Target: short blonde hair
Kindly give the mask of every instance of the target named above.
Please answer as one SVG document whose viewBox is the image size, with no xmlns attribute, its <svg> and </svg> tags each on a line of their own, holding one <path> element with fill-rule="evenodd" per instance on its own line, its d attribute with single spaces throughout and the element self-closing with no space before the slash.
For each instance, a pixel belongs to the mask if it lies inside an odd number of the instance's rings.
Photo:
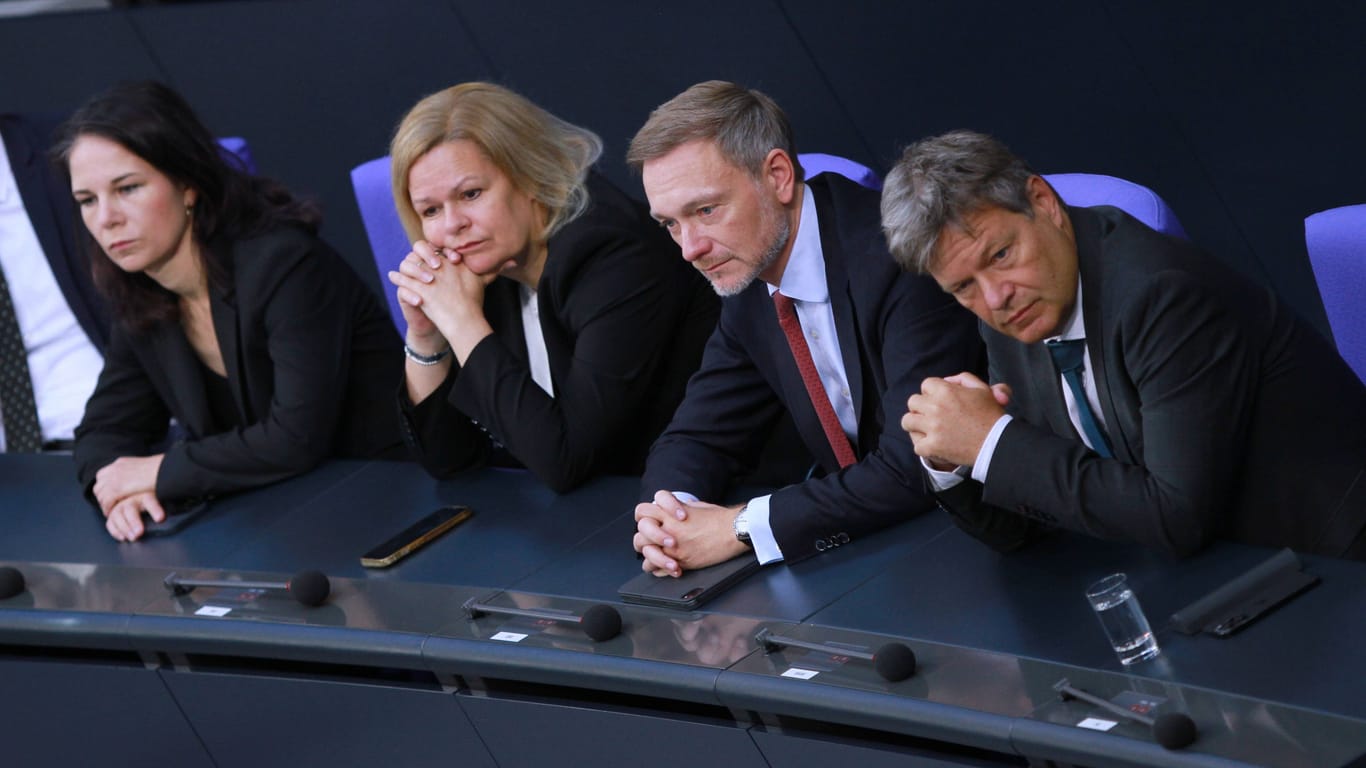
<svg viewBox="0 0 1366 768">
<path fill-rule="evenodd" d="M 683 144 L 699 140 L 714 142 L 727 162 L 756 178 L 762 174 L 765 160 L 773 148 L 785 151 L 793 164 L 797 179 L 805 178 L 797 153 L 793 131 L 785 113 L 771 98 L 761 92 L 728 81 L 713 80 L 696 84 L 656 108 L 632 140 L 627 153 L 627 164 L 638 173 L 645 163 L 667 155 Z"/>
<path fill-rule="evenodd" d="M 602 154 L 602 141 L 595 133 L 564 121 L 510 90 L 491 83 L 469 81 L 424 97 L 406 114 L 396 130 L 390 146 L 392 191 L 397 211 L 410 240 L 423 239 L 421 221 L 411 205 L 408 176 L 414 163 L 433 148 L 448 141 L 465 140 L 473 142 L 519 189 L 541 204 L 546 210 L 546 225 L 539 239 L 545 240 L 588 208 L 589 196 L 585 183 L 589 169 Z"/>
</svg>

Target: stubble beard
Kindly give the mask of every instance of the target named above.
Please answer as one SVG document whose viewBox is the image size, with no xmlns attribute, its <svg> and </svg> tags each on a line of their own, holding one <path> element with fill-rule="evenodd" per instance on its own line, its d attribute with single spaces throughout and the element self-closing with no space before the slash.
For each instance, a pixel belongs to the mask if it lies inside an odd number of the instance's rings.
<svg viewBox="0 0 1366 768">
<path fill-rule="evenodd" d="M 760 223 L 767 224 L 772 222 L 774 234 L 767 247 L 744 275 L 737 279 L 724 284 L 715 280 L 710 280 L 712 286 L 717 295 L 723 298 L 734 296 L 742 292 L 762 273 L 772 266 L 787 246 L 791 235 L 791 226 L 788 218 L 780 213 L 775 214 L 771 209 L 765 209 L 764 218 L 770 220 Z"/>
</svg>

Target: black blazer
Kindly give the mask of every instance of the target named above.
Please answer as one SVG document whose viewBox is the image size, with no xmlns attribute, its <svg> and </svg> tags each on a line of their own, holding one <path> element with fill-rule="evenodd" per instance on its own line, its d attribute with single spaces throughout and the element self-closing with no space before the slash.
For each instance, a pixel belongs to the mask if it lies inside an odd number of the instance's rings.
<svg viewBox="0 0 1366 768">
<path fill-rule="evenodd" d="M 1058 377 L 1043 344 L 1025 345 L 983 327 L 995 379 L 1011 384 L 1015 396 L 1009 411 L 1016 417 L 1003 432 L 983 486 L 969 480 L 940 495 L 965 529 L 1004 549 L 1023 541 L 1033 523 L 1061 526 L 1104 538 L 1135 540 L 1182 556 L 1217 538 L 1338 556 L 1352 546 L 1366 519 L 1366 389 L 1329 344 L 1276 297 L 1188 243 L 1160 235 L 1115 208 L 1068 209 L 1076 233 L 1087 341 L 1114 459 L 1102 459 L 1082 444 L 1066 413 Z"/>
<path fill-rule="evenodd" d="M 786 561 L 795 561 L 929 509 L 934 501 L 924 490 L 913 445 L 899 425 L 909 397 L 926 377 L 952 375 L 966 370 L 984 372 L 983 357 L 973 318 L 928 278 L 903 273 L 889 256 L 880 225 L 879 194 L 829 173 L 806 184 L 816 203 L 829 293 L 858 425 L 857 464 L 840 469 L 801 379 L 765 284 L 757 280 L 739 295 L 724 300 L 721 319 L 676 416 L 652 450 L 643 479 L 642 498 L 649 498 L 658 490 L 686 491 L 711 502 L 721 499 L 731 482 L 751 469 L 769 429 L 784 410 L 790 413 L 803 440 L 827 475 L 783 488 L 771 496 L 770 523 Z"/>
<path fill-rule="evenodd" d="M 174 416 L 190 436 L 166 448 L 155 492 L 165 502 L 257 487 L 307 471 L 328 457 L 394 457 L 404 455 L 392 390 L 402 375 L 402 351 L 391 321 L 376 297 L 338 254 L 316 237 L 295 228 L 283 228 L 232 245 L 228 262 L 231 285 L 210 287 L 212 319 L 241 428 L 215 434 L 199 360 L 177 322 L 164 323 L 136 335 L 116 324 L 103 371 L 76 434 L 74 454 L 81 482 L 89 495 L 97 470 L 119 457 L 147 454 L 166 433 L 169 417 Z"/>
<path fill-rule="evenodd" d="M 75 242 L 76 221 L 71 192 L 51 169 L 47 153 L 61 120 L 52 116 L 0 114 L 0 127 L 11 168 L 27 213 L 64 298 L 86 335 L 102 354 L 110 341 L 109 319 L 105 303 L 94 287 L 86 254 Z"/>
<path fill-rule="evenodd" d="M 550 237 L 548 257 L 538 287 L 538 310 L 555 394 L 552 398 L 533 382 L 528 364 L 518 283 L 499 277 L 487 289 L 483 309 L 495 333 L 477 345 L 462 368 L 456 365 L 442 386 L 415 408 L 401 392 L 407 435 L 425 468 L 438 477 L 509 454 L 557 492 L 567 491 L 596 473 L 639 474 L 652 441 L 669 421 L 719 314 L 719 302 L 703 277 L 682 259 L 676 245 L 641 205 L 595 173 L 589 176 L 590 209 Z"/>
</svg>

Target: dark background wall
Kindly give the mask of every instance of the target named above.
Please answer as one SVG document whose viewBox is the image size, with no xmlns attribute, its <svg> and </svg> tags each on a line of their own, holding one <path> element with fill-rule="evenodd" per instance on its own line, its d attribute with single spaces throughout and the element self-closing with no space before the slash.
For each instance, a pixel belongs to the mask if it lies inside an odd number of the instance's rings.
<svg viewBox="0 0 1366 768">
<path fill-rule="evenodd" d="M 156 77 L 183 91 L 215 133 L 248 137 L 261 170 L 322 201 L 329 216 L 323 233 L 380 289 L 350 186 L 349 169 L 386 152 L 389 133 L 406 108 L 424 94 L 466 79 L 492 79 L 513 87 L 559 115 L 598 131 L 607 142 L 606 173 L 639 196 L 639 184 L 621 161 L 628 140 L 651 109 L 696 80 L 730 78 L 763 89 L 788 109 L 802 150 L 845 154 L 885 172 L 903 144 L 957 126 L 989 131 L 1001 137 L 1042 172 L 1085 171 L 1118 175 L 1153 187 L 1171 204 L 1195 240 L 1250 274 L 1269 281 L 1320 328 L 1326 327 L 1303 247 L 1302 218 L 1324 208 L 1366 201 L 1365 5 L 1351 1 L 1284 4 L 1279 8 L 1170 0 L 1073 0 L 1031 4 L 990 0 L 698 0 L 688 3 L 423 0 L 283 0 L 209 3 L 24 18 L 0 21 L 0 111 L 64 111 L 119 79 Z"/>
</svg>

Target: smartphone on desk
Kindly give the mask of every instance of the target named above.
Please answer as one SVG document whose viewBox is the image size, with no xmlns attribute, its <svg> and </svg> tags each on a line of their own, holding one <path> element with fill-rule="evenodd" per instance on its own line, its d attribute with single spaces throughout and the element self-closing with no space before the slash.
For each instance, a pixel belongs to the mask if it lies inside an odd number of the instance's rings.
<svg viewBox="0 0 1366 768">
<path fill-rule="evenodd" d="M 686 571 L 678 579 L 667 576 L 658 577 L 643 571 L 618 589 L 621 600 L 628 603 L 685 610 L 695 609 L 762 567 L 753 553 L 745 553 L 730 560 L 700 569 Z"/>
<path fill-rule="evenodd" d="M 466 520 L 474 513 L 471 509 L 462 505 L 449 505 L 438 509 L 361 556 L 361 565 L 368 568 L 385 568 L 395 563 Z"/>
</svg>

